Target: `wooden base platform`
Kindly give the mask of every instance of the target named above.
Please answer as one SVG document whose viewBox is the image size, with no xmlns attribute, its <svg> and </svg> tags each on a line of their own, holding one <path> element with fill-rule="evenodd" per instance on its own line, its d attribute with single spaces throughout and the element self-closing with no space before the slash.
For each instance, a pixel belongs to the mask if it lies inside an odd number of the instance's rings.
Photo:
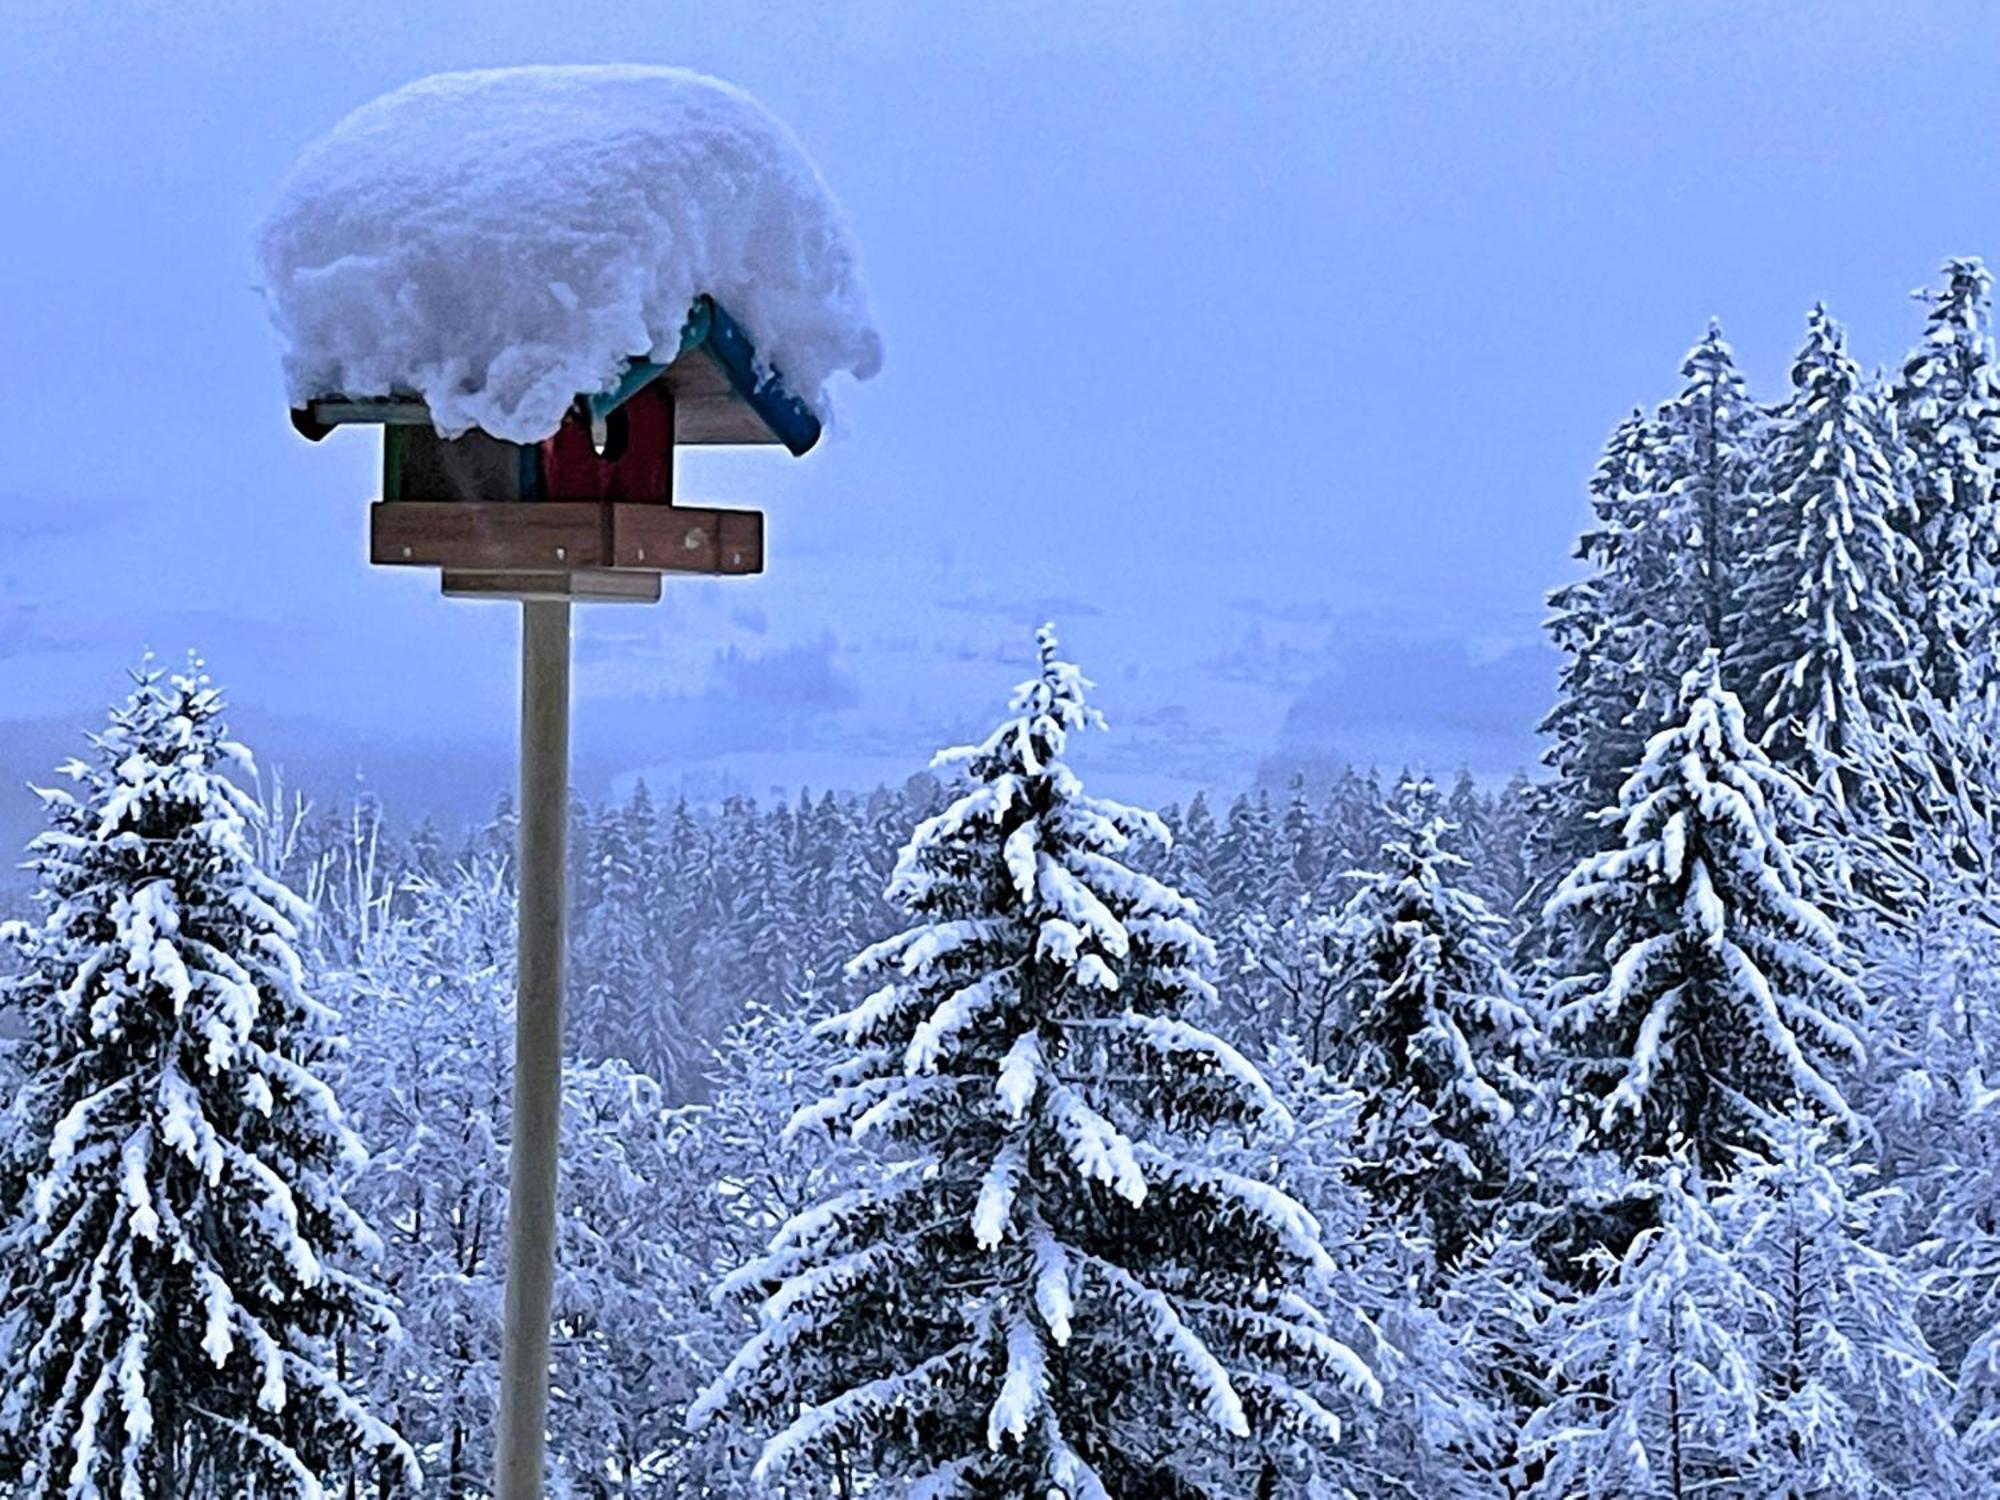
<svg viewBox="0 0 2000 1500">
<path fill-rule="evenodd" d="M 469 580 L 502 577 L 538 580 L 528 597 L 630 599 L 659 597 L 658 576 L 665 573 L 729 576 L 761 574 L 764 555 L 764 518 L 760 512 L 607 501 L 424 502 L 384 501 L 371 507 L 371 561 L 381 565 L 434 567 L 445 571 L 447 593 L 481 594 L 506 593 Z M 556 579 L 585 580 L 558 586 Z"/>
</svg>

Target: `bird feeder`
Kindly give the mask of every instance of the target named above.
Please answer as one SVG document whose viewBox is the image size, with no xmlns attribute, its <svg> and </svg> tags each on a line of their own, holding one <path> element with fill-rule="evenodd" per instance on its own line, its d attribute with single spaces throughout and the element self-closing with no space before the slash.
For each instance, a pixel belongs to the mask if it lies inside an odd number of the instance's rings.
<svg viewBox="0 0 2000 1500">
<path fill-rule="evenodd" d="M 377 565 L 439 568 L 447 596 L 520 600 L 523 605 L 519 956 L 508 1268 L 496 1487 L 500 1500 L 535 1500 L 542 1495 L 563 1045 L 570 692 L 570 614 L 573 601 L 657 601 L 664 574 L 749 575 L 764 569 L 764 517 L 757 511 L 679 505 L 675 493 L 675 455 L 679 445 L 775 445 L 802 456 L 821 436 L 820 419 L 772 374 L 760 374 L 752 343 L 736 320 L 710 296 L 695 299 L 672 360 L 629 360 L 606 390 L 579 395 L 552 435 L 538 442 L 508 442 L 476 428 L 449 439 L 436 431 L 427 403 L 413 395 L 382 399 L 316 398 L 291 412 L 294 428 L 316 442 L 341 425 L 377 425 L 383 430 L 382 492 L 370 516 L 370 556 Z"/>
<path fill-rule="evenodd" d="M 674 490 L 677 446 L 773 445 L 803 456 L 822 434 L 819 419 L 773 375 L 759 373 L 752 343 L 737 321 L 709 296 L 695 300 L 672 361 L 630 360 L 609 390 L 579 396 L 555 434 L 537 443 L 508 442 L 476 429 L 448 439 L 435 431 L 427 405 L 417 396 L 378 399 L 318 398 L 291 412 L 294 428 L 315 442 L 342 425 L 379 425 L 383 430 L 382 498 L 370 508 L 370 558 L 376 565 L 439 568 L 446 595 L 582 601 L 657 601 L 663 574 L 741 576 L 763 571 L 765 517 L 758 511 L 680 505 Z"/>
<path fill-rule="evenodd" d="M 316 442 L 340 426 L 375 425 L 383 432 L 381 494 L 370 510 L 369 555 L 376 565 L 438 569 L 446 595 L 520 600 L 522 612 L 517 967 L 505 1296 L 493 1490 L 496 1500 L 540 1500 L 544 1493 L 562 1089 L 572 604 L 659 599 L 665 575 L 758 575 L 765 565 L 764 517 L 756 511 L 679 504 L 675 457 L 680 446 L 770 445 L 801 456 L 818 442 L 821 416 L 794 391 L 819 395 L 837 372 L 868 379 L 881 355 L 843 219 L 795 139 L 741 90 L 679 69 L 530 67 L 424 78 L 357 110 L 301 157 L 258 244 L 273 316 L 284 338 L 294 428 Z M 727 286 L 738 317 L 709 294 Z"/>
</svg>

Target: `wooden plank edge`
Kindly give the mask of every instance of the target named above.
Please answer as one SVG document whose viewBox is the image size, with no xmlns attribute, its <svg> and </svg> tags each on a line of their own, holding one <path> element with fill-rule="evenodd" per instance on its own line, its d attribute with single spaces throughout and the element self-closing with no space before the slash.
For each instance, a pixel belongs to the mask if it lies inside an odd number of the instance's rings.
<svg viewBox="0 0 2000 1500">
<path fill-rule="evenodd" d="M 618 602 L 655 603 L 662 594 L 660 575 L 648 572 L 597 570 L 570 572 L 474 572 L 449 570 L 442 572 L 442 592 L 449 598 L 522 600 L 527 601 Z"/>
</svg>

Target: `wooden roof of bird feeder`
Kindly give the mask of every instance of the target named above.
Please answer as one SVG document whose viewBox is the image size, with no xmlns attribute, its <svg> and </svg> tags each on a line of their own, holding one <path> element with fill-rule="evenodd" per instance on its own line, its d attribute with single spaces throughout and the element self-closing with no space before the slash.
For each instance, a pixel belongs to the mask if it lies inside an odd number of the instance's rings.
<svg viewBox="0 0 2000 1500">
<path fill-rule="evenodd" d="M 803 456 L 821 435 L 820 419 L 773 374 L 759 374 L 751 340 L 725 309 L 705 295 L 695 301 L 672 361 L 629 361 L 609 390 L 579 396 L 553 436 L 532 444 L 501 440 L 475 428 L 453 439 L 438 435 L 425 402 L 415 395 L 376 399 L 318 398 L 291 413 L 296 430 L 316 442 L 340 425 L 375 424 L 384 429 L 382 494 L 371 515 L 371 560 L 378 564 L 440 568 L 447 595 L 656 601 L 662 573 L 741 575 L 763 571 L 764 527 L 761 512 L 679 506 L 674 495 L 674 452 L 678 445 L 778 445 Z"/>
</svg>

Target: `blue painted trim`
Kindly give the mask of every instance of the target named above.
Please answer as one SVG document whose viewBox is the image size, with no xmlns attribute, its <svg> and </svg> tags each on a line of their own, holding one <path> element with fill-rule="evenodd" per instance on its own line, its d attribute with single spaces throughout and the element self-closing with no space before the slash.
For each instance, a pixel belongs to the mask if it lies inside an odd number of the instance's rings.
<svg viewBox="0 0 2000 1500">
<path fill-rule="evenodd" d="M 773 435 L 796 456 L 808 452 L 823 434 L 822 422 L 806 403 L 786 389 L 775 371 L 759 382 L 753 343 L 737 321 L 706 294 L 696 299 L 684 328 L 677 358 L 699 348 L 709 354 L 723 371 L 736 395 L 748 405 Z M 669 366 L 651 361 L 628 362 L 614 388 L 586 398 L 592 417 L 603 419 L 665 372 Z"/>
<path fill-rule="evenodd" d="M 586 400 L 592 418 L 601 419 L 611 414 L 642 390 L 667 369 L 667 365 L 650 361 L 634 360 L 626 363 L 617 383 L 611 390 L 590 395 Z"/>
</svg>

